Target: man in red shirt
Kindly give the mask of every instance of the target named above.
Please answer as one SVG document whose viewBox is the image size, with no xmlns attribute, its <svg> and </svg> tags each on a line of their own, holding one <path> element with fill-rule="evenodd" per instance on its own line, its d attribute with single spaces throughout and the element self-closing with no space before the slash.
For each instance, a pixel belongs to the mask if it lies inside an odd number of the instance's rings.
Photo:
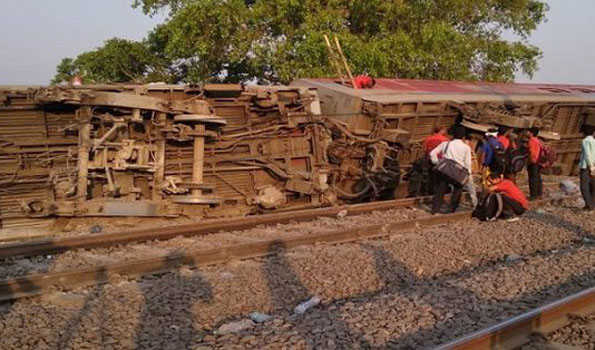
<svg viewBox="0 0 595 350">
<path fill-rule="evenodd" d="M 449 139 L 447 136 L 447 127 L 443 126 L 441 127 L 437 127 L 434 129 L 434 133 L 426 138 L 423 143 L 423 149 L 426 155 L 426 156 L 430 154 L 432 150 L 433 150 L 439 145 L 444 142 L 449 141 Z"/>
<path fill-rule="evenodd" d="M 423 143 L 423 149 L 425 154 L 425 158 L 424 163 L 428 170 L 428 178 L 426 192 L 429 194 L 434 194 L 438 183 L 437 175 L 433 170 L 433 165 L 430 160 L 430 153 L 437 147 L 444 142 L 450 141 L 447 136 L 448 128 L 443 126 L 441 127 L 437 127 L 434 129 L 434 133 L 426 138 Z"/>
<path fill-rule="evenodd" d="M 529 139 L 528 144 L 529 152 L 528 167 L 527 165 L 530 194 L 530 200 L 536 200 L 543 196 L 543 187 L 541 173 L 541 168 L 539 164 L 539 158 L 542 146 L 540 141 L 537 137 L 539 133 L 539 129 L 537 127 L 533 127 L 528 130 L 527 135 Z"/>
<path fill-rule="evenodd" d="M 374 87 L 376 83 L 375 79 L 367 75 L 358 75 L 360 76 L 356 76 L 353 80 L 353 85 L 355 89 L 370 89 Z"/>
<path fill-rule="evenodd" d="M 502 145 L 505 151 L 508 150 L 511 144 L 510 137 L 511 131 L 513 130 L 503 126 L 500 126 L 498 130 L 498 135 L 497 139 Z"/>
<path fill-rule="evenodd" d="M 501 195 L 502 199 L 502 217 L 508 219 L 524 214 L 529 208 L 529 204 L 527 199 L 523 192 L 511 181 L 507 179 L 504 179 L 502 175 L 494 173 L 488 179 L 488 191 L 492 193 L 497 193 Z"/>
</svg>

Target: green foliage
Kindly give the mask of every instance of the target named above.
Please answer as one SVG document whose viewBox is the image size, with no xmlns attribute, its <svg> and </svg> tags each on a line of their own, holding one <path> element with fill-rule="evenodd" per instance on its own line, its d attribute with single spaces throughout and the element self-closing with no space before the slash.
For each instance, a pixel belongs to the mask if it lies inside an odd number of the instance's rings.
<svg viewBox="0 0 595 350">
<path fill-rule="evenodd" d="M 106 41 L 103 46 L 97 49 L 80 54 L 76 59 L 66 58 L 61 61 L 57 68 L 57 73 L 51 84 L 58 84 L 62 82 L 69 82 L 73 76 L 80 75 L 86 83 L 110 83 L 133 82 L 143 82 L 163 80 L 167 80 L 171 78 L 167 62 L 162 60 L 151 52 L 145 43 L 115 38 Z"/>
<path fill-rule="evenodd" d="M 58 84 L 62 82 L 70 82 L 75 75 L 77 70 L 75 66 L 72 58 L 63 58 L 59 64 L 56 68 L 57 72 L 53 79 L 52 78 L 51 84 Z"/>
<path fill-rule="evenodd" d="M 100 81 L 119 81 L 135 79 L 151 81 L 155 74 L 162 80 L 173 82 L 200 82 L 211 81 L 234 82 L 256 80 L 261 83 L 286 83 L 301 77 L 323 77 L 336 75 L 328 61 L 324 34 L 337 35 L 355 74 L 366 73 L 379 77 L 506 81 L 512 80 L 517 71 L 532 75 L 537 68 L 537 60 L 541 54 L 539 49 L 527 43 L 526 39 L 544 20 L 548 8 L 543 0 L 269 0 L 133 0 L 133 6 L 140 8 L 149 15 L 168 10 L 167 20 L 154 29 L 142 43 L 128 42 L 123 57 L 119 57 L 123 44 L 108 48 L 109 41 L 101 49 L 80 55 L 75 61 L 64 61 L 58 66 L 56 79 L 69 76 L 71 65 Z M 503 31 L 511 32 L 519 38 L 515 43 L 502 38 Z"/>
</svg>

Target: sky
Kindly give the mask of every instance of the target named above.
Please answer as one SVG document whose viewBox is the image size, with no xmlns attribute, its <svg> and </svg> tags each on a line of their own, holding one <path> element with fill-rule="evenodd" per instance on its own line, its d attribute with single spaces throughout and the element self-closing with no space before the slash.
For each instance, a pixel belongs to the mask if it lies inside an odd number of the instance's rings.
<svg viewBox="0 0 595 350">
<path fill-rule="evenodd" d="M 96 48 L 109 38 L 116 37 L 139 40 L 163 18 L 151 18 L 138 9 L 131 8 L 132 0 L 0 0 L 0 73 L 0 85 L 48 84 L 54 75 L 56 67 L 63 57 L 75 57 L 80 53 Z"/>
<path fill-rule="evenodd" d="M 595 85 L 595 34 L 594 30 L 595 14 L 595 0 L 547 0 L 551 10 L 547 13 L 548 21 L 540 25 L 530 38 L 529 42 L 541 48 L 544 57 L 539 61 L 539 70 L 533 78 L 532 82 L 570 83 Z M 528 77 L 519 75 L 516 81 L 525 82 L 530 81 Z"/>
<path fill-rule="evenodd" d="M 130 8 L 131 0 L 1 0 L 2 8 L 0 16 L 0 85 L 23 85 L 48 84 L 55 72 L 55 68 L 62 58 L 75 56 L 80 53 L 100 46 L 107 38 L 118 37 L 138 40 L 143 38 L 150 29 L 163 20 L 163 16 L 152 18 L 145 15 L 139 10 Z M 548 0 L 551 9 L 548 15 L 548 21 L 540 26 L 528 40 L 542 49 L 544 56 L 539 63 L 540 68 L 532 80 L 534 82 L 595 84 L 595 34 L 592 29 L 595 18 L 595 0 Z M 520 74 L 516 80 L 525 82 L 530 80 Z"/>
</svg>

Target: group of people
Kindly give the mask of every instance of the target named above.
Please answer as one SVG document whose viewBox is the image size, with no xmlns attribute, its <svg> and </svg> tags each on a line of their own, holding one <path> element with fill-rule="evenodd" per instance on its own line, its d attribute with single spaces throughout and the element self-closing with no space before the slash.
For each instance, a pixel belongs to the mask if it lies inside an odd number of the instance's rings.
<svg viewBox="0 0 595 350">
<path fill-rule="evenodd" d="M 487 130 L 481 143 L 477 150 L 482 177 L 482 199 L 478 199 L 472 175 L 472 162 L 474 151 L 471 141 L 464 127 L 458 124 L 452 130 L 452 139 L 448 137 L 448 130 L 445 126 L 436 128 L 434 133 L 424 140 L 423 147 L 425 154 L 424 163 L 430 167 L 428 178 L 429 188 L 433 190 L 432 214 L 443 213 L 453 213 L 458 209 L 463 191 L 468 192 L 477 217 L 487 220 L 502 218 L 514 220 L 528 210 L 530 201 L 540 199 L 543 195 L 542 170 L 553 163 L 549 158 L 551 151 L 539 138 L 539 129 L 534 127 L 527 130 L 514 139 L 513 129 L 503 127 Z M 580 171 L 581 189 L 585 202 L 585 210 L 595 209 L 595 131 L 583 140 L 581 157 L 579 165 Z M 530 194 L 528 199 L 516 184 L 517 174 L 525 168 L 527 169 Z M 449 207 L 443 207 L 444 195 L 451 190 L 451 198 Z"/>
</svg>

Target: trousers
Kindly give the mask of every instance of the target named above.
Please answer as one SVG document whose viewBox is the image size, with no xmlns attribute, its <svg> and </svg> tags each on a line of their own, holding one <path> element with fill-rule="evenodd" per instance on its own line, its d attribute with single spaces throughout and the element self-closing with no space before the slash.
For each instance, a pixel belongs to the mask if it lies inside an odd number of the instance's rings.
<svg viewBox="0 0 595 350">
<path fill-rule="evenodd" d="M 463 189 L 462 185 L 442 175 L 437 175 L 437 186 L 436 191 L 433 198 L 432 213 L 436 213 L 439 212 L 444 200 L 444 196 L 448 191 L 449 185 L 453 185 L 453 191 L 451 196 L 450 209 L 451 212 L 455 212 L 459 205 Z"/>
<path fill-rule="evenodd" d="M 543 186 L 541 174 L 541 167 L 537 164 L 528 164 L 528 176 L 530 192 L 530 198 L 533 199 L 541 197 L 543 194 Z"/>
<path fill-rule="evenodd" d="M 468 192 L 470 197 L 471 202 L 474 209 L 478 204 L 478 200 L 476 188 L 472 178 L 470 178 L 463 188 L 465 192 Z"/>
<path fill-rule="evenodd" d="M 498 218 L 507 219 L 524 214 L 526 210 L 519 202 L 501 193 L 492 193 L 487 196 L 475 210 L 473 216 L 478 218 L 481 220 L 494 220 Z M 502 199 L 502 211 L 499 213 L 499 204 L 497 199 L 498 197 Z"/>
<path fill-rule="evenodd" d="M 585 206 L 590 209 L 595 209 L 595 179 L 592 178 L 588 169 L 580 169 L 580 187 L 581 193 L 585 202 Z"/>
<path fill-rule="evenodd" d="M 526 210 L 520 203 L 505 195 L 502 195 L 503 206 L 502 215 L 503 218 L 510 218 L 516 216 L 518 216 L 524 214 Z"/>
<path fill-rule="evenodd" d="M 433 169 L 434 166 L 431 161 L 429 157 L 430 156 L 426 156 L 425 160 L 425 169 L 424 176 L 427 176 L 426 188 L 426 192 L 428 195 L 432 195 L 435 193 L 435 189 L 437 184 L 437 175 L 435 171 Z"/>
</svg>

